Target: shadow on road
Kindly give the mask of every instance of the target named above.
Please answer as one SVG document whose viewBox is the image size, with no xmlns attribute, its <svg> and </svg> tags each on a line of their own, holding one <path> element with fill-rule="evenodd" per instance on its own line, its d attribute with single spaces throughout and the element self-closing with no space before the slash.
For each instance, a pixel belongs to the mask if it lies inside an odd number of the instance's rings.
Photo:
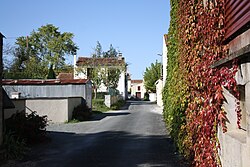
<svg viewBox="0 0 250 167">
<path fill-rule="evenodd" d="M 150 105 L 155 104 L 154 102 L 144 101 L 135 101 L 130 100 L 126 101 L 126 102 L 124 106 L 123 106 L 117 111 L 113 110 L 115 111 L 105 112 L 94 112 L 91 119 L 87 121 L 99 121 L 109 116 L 117 116 L 128 115 L 131 113 L 129 112 L 125 112 L 125 111 L 123 112 L 123 110 L 130 110 L 128 109 L 132 106 L 146 105 Z M 120 112 L 121 110 L 122 112 Z"/>
<path fill-rule="evenodd" d="M 102 113 L 103 112 L 98 113 L 95 113 L 93 114 L 91 119 L 87 121 L 99 121 L 105 118 L 105 117 L 112 116 L 119 116 L 128 115 L 131 113 L 127 112 L 114 112 L 116 111 L 112 112 L 104 113 L 106 112 Z"/>
<path fill-rule="evenodd" d="M 44 144 L 32 149 L 33 150 L 22 162 L 24 163 L 29 161 L 34 162 L 38 166 L 44 167 L 49 165 L 50 166 L 72 166 L 76 167 L 80 166 L 93 167 L 97 166 L 106 167 L 128 167 L 146 166 L 169 167 L 185 167 L 186 165 L 179 155 L 175 153 L 174 145 L 171 139 L 165 136 L 145 136 L 132 134 L 122 131 L 106 131 L 92 134 L 81 134 L 58 132 L 48 132 L 52 142 Z"/>
</svg>

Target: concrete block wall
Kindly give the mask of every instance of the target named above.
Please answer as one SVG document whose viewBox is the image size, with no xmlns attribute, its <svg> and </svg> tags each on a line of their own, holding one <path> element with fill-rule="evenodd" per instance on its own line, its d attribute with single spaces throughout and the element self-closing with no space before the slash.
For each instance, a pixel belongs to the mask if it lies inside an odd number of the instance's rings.
<svg viewBox="0 0 250 167">
<path fill-rule="evenodd" d="M 72 119 L 72 115 L 74 108 L 81 104 L 82 104 L 83 100 L 82 97 L 72 97 L 68 98 L 44 98 L 24 99 L 12 99 L 13 104 L 14 102 L 15 108 L 11 109 L 6 109 L 4 110 L 5 114 L 5 119 L 7 119 L 17 112 L 20 112 L 31 113 L 31 111 L 36 111 L 38 115 L 43 116 L 43 115 L 47 115 L 49 120 L 52 122 L 58 122 L 62 123 L 68 121 Z"/>
<path fill-rule="evenodd" d="M 224 106 L 229 121 L 227 125 L 229 131 L 223 134 L 222 131 L 219 127 L 218 132 L 218 136 L 222 150 L 218 150 L 220 155 L 221 162 L 223 167 L 250 167 L 250 52 L 249 52 L 242 55 L 238 55 L 240 60 L 239 69 L 236 74 L 235 78 L 239 87 L 243 88 L 243 91 L 239 93 L 241 93 L 241 98 L 240 100 L 242 112 L 242 117 L 241 124 L 243 129 L 238 129 L 237 124 L 237 115 L 235 111 L 235 97 L 226 90 L 224 90 L 224 95 L 226 99 Z M 235 53 L 238 54 L 241 49 L 246 47 L 250 45 L 250 29 L 233 39 L 229 44 L 229 53 L 231 54 Z"/>
</svg>

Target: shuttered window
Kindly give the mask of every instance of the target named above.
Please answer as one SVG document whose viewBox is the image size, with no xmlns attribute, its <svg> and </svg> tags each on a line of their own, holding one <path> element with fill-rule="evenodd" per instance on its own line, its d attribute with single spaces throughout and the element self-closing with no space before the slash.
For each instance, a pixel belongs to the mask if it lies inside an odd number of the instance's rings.
<svg viewBox="0 0 250 167">
<path fill-rule="evenodd" d="M 226 0 L 225 7 L 225 21 L 226 31 L 225 40 L 230 40 L 234 38 L 237 34 L 238 33 L 244 29 L 250 28 L 248 27 L 243 27 L 246 26 L 250 23 L 250 0 Z"/>
</svg>

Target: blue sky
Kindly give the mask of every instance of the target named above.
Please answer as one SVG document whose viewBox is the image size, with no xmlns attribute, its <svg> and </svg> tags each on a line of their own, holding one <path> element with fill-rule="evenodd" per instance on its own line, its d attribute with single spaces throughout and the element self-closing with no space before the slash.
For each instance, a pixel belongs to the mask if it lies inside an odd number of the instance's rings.
<svg viewBox="0 0 250 167">
<path fill-rule="evenodd" d="M 145 68 L 155 61 L 162 58 L 156 54 L 162 53 L 162 40 L 163 34 L 167 33 L 169 25 L 170 9 L 170 5 L 168 0 L 1 0 L 0 21 L 0 31 L 8 38 L 3 42 L 14 43 L 16 37 L 29 35 L 32 30 L 36 30 L 43 25 L 52 24 L 59 28 L 60 32 L 72 32 L 75 36 L 74 41 L 79 48 L 77 56 L 88 56 L 92 53 L 97 41 L 100 41 L 104 51 L 108 50 L 110 44 L 121 51 L 129 66 L 129 71 L 132 75 L 132 79 L 142 79 Z M 73 63 L 73 57 L 67 57 L 68 61 Z"/>
</svg>

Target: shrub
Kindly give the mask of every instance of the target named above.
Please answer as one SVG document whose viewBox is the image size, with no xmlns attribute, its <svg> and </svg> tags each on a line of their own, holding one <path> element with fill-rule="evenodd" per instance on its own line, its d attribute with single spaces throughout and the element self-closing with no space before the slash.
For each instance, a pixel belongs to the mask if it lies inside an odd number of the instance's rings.
<svg viewBox="0 0 250 167">
<path fill-rule="evenodd" d="M 105 99 L 92 99 L 92 105 L 93 111 L 105 112 L 109 110 L 110 110 L 106 105 L 105 107 L 104 100 Z"/>
<path fill-rule="evenodd" d="M 20 138 L 21 137 L 16 136 L 14 132 L 9 132 L 4 134 L 4 140 L 3 145 L 4 151 L 3 158 L 6 159 L 22 159 L 25 154 L 27 150 L 26 144 L 25 140 Z"/>
<path fill-rule="evenodd" d="M 6 133 L 8 133 L 12 132 L 18 137 L 20 137 L 20 139 L 24 139 L 28 143 L 33 143 L 44 140 L 45 139 L 46 133 L 46 126 L 48 125 L 48 121 L 47 116 L 41 116 L 37 115 L 35 111 L 29 114 L 25 114 L 21 112 L 22 113 L 17 113 L 13 115 L 8 119 L 6 119 Z"/>
<path fill-rule="evenodd" d="M 125 103 L 125 101 L 123 100 L 119 100 L 119 101 L 112 105 L 111 108 L 113 110 L 117 110 L 121 108 Z"/>
<path fill-rule="evenodd" d="M 144 101 L 149 101 L 149 94 L 146 92 L 144 95 Z"/>
<path fill-rule="evenodd" d="M 91 109 L 85 104 L 81 104 L 74 108 L 72 118 L 73 120 L 84 121 L 89 119 L 91 115 Z"/>
</svg>

